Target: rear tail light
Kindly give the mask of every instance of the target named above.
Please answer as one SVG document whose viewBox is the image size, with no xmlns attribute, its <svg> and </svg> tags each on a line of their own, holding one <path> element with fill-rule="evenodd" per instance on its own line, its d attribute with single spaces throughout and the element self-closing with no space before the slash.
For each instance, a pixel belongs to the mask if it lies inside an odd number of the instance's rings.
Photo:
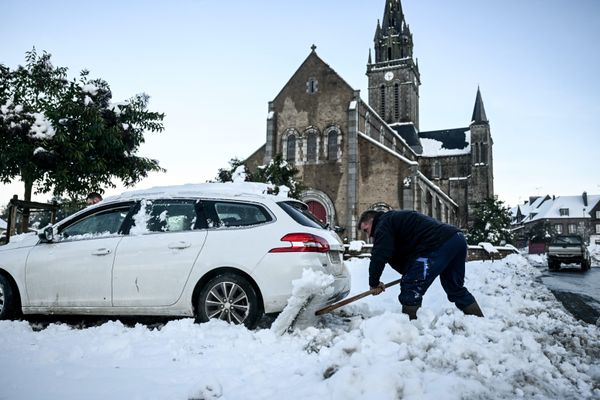
<svg viewBox="0 0 600 400">
<path fill-rule="evenodd" d="M 318 236 L 306 233 L 292 233 L 284 235 L 281 239 L 282 242 L 288 242 L 289 246 L 274 248 L 270 250 L 271 253 L 294 252 L 310 252 L 327 253 L 330 249 L 329 243 L 325 239 Z"/>
</svg>

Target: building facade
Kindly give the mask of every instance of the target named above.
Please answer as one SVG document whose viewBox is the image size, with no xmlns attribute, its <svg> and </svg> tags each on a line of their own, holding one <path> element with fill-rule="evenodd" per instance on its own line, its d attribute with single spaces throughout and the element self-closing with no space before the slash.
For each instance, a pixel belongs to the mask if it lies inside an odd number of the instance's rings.
<svg viewBox="0 0 600 400">
<path fill-rule="evenodd" d="M 299 170 L 303 184 L 309 188 L 302 198 L 319 218 L 342 231 L 342 235 L 350 240 L 358 238 L 357 219 L 366 209 L 413 209 L 464 228 L 469 226 L 474 207 L 478 202 L 493 196 L 493 144 L 481 94 L 478 88 L 470 124 L 465 127 L 426 132 L 419 131 L 419 88 L 421 81 L 418 65 L 413 55 L 413 37 L 407 24 L 399 0 L 386 0 L 382 22 L 377 22 L 374 41 L 374 54 L 369 50 L 367 70 L 368 84 L 367 103 L 362 99 L 360 91 L 354 89 L 332 68 L 317 55 L 315 47 L 273 100 L 269 102 L 265 145 L 247 159 L 246 164 L 251 168 L 268 163 L 278 153 Z"/>
</svg>

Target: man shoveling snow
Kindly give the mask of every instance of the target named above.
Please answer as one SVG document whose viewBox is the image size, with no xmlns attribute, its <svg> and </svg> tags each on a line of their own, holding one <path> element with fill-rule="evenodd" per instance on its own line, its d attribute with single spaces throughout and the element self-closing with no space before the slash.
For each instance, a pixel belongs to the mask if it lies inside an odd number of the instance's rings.
<svg viewBox="0 0 600 400">
<path fill-rule="evenodd" d="M 422 303 L 422 297 L 438 275 L 449 300 L 466 314 L 484 317 L 482 312 L 474 297 L 464 286 L 465 267 L 467 244 L 463 234 L 459 229 L 451 225 L 442 223 L 432 218 L 414 211 L 405 210 L 384 212 L 369 210 L 362 214 L 359 221 L 360 229 L 374 239 L 369 268 L 369 285 L 376 296 L 386 289 L 380 278 L 386 263 L 402 274 L 401 292 L 398 298 L 402 306 L 402 312 L 408 315 L 410 319 L 416 319 L 418 310 Z"/>
</svg>

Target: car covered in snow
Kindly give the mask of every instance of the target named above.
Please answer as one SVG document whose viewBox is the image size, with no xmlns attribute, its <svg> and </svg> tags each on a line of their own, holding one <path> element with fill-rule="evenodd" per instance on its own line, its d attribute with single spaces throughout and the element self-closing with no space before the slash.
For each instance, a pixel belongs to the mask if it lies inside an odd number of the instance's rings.
<svg viewBox="0 0 600 400">
<path fill-rule="evenodd" d="M 343 245 L 338 235 L 320 224 L 308 211 L 305 204 L 287 197 L 268 194 L 268 184 L 246 183 L 209 183 L 126 192 L 84 209 L 37 234 L 25 234 L 12 237 L 9 243 L 0 247 L 0 320 L 20 314 L 42 314 L 191 316 L 202 322 L 215 318 L 254 328 L 263 314 L 281 312 L 292 292 L 292 281 L 300 278 L 304 269 L 313 269 L 333 276 L 331 295 L 324 302 L 329 304 L 344 298 L 350 291 L 350 276 L 343 260 Z"/>
</svg>

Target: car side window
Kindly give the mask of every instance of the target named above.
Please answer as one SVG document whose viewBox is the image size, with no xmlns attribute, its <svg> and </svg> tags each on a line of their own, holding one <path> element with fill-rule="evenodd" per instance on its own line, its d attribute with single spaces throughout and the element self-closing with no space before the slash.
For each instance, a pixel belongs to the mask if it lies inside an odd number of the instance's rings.
<svg viewBox="0 0 600 400">
<path fill-rule="evenodd" d="M 203 207 L 205 211 L 209 228 L 218 227 L 240 227 L 256 225 L 268 222 L 274 219 L 267 210 L 262 206 L 257 204 L 236 202 L 216 201 L 203 201 Z"/>
<path fill-rule="evenodd" d="M 130 233 L 159 232 L 177 232 L 195 229 L 196 219 L 195 200 L 180 200 L 176 199 L 172 200 L 165 199 L 163 200 L 146 200 L 141 202 L 140 209 L 133 219 L 134 225 L 131 229 Z"/>
<path fill-rule="evenodd" d="M 73 223 L 60 231 L 60 234 L 63 239 L 85 239 L 118 234 L 130 208 L 129 206 L 103 210 L 85 217 Z"/>
</svg>

